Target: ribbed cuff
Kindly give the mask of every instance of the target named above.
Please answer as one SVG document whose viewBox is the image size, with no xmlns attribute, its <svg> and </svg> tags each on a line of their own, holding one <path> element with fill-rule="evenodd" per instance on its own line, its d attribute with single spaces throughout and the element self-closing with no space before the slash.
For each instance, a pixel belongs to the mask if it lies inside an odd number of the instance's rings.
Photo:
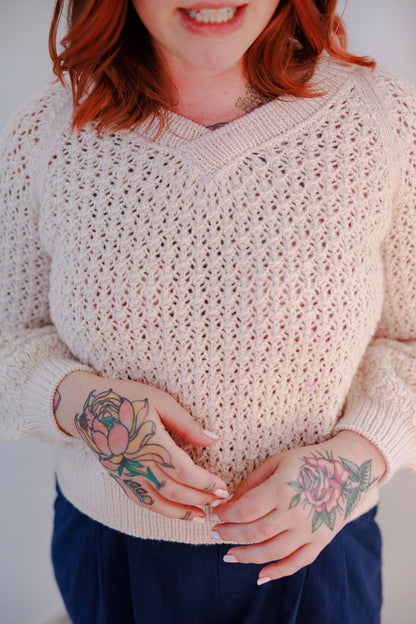
<svg viewBox="0 0 416 624">
<path fill-rule="evenodd" d="M 369 399 L 357 397 L 348 401 L 344 414 L 335 427 L 333 432 L 334 436 L 342 430 L 348 430 L 358 433 L 375 445 L 384 457 L 387 468 L 377 485 L 384 485 L 398 469 L 405 467 L 416 472 L 416 429 L 411 419 L 411 415 L 415 410 L 415 405 L 404 405 L 401 399 L 395 403 L 378 401 L 373 398 Z"/>
<path fill-rule="evenodd" d="M 68 442 L 73 440 L 74 438 L 60 429 L 56 421 L 53 409 L 53 404 L 55 392 L 60 383 L 68 374 L 78 371 L 95 372 L 92 368 L 76 361 L 64 358 L 51 358 L 36 368 L 36 372 L 27 381 L 22 402 L 23 415 L 27 426 L 27 430 L 48 442 Z"/>
</svg>

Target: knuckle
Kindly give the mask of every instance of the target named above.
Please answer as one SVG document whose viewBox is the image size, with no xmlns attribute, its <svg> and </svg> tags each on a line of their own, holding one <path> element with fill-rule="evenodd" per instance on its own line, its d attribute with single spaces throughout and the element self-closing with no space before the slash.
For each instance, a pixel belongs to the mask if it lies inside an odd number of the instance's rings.
<svg viewBox="0 0 416 624">
<path fill-rule="evenodd" d="M 306 565 L 304 562 L 297 559 L 290 558 L 290 559 L 282 562 L 279 566 L 279 573 L 286 576 L 294 574 L 300 570 L 300 569 Z"/>
<path fill-rule="evenodd" d="M 260 522 L 257 527 L 258 533 L 262 540 L 266 539 L 271 538 L 279 533 L 279 525 L 272 522 Z"/>
<path fill-rule="evenodd" d="M 246 527 L 241 531 L 241 536 L 242 538 L 245 542 L 254 543 L 261 541 L 261 537 L 260 539 L 258 533 L 254 528 Z"/>
<path fill-rule="evenodd" d="M 297 506 L 290 509 L 291 516 L 291 520 L 294 526 L 295 525 L 300 524 L 305 522 L 306 517 L 305 510 L 300 506 L 302 505 L 297 505 Z"/>
<path fill-rule="evenodd" d="M 191 435 L 199 432 L 200 434 L 201 428 L 197 422 L 189 415 L 186 416 L 188 417 L 184 418 L 183 427 L 183 432 L 189 436 L 190 433 Z"/>
<path fill-rule="evenodd" d="M 222 513 L 223 517 L 224 515 L 228 516 L 223 520 L 225 521 L 236 522 L 240 522 L 244 524 L 249 523 L 252 519 L 252 513 L 250 508 L 243 506 L 239 506 L 239 508 L 234 510 L 230 509 L 227 514 Z"/>
<path fill-rule="evenodd" d="M 243 494 L 249 490 L 250 488 L 250 483 L 251 483 L 249 478 L 246 479 L 246 480 L 239 484 L 238 491 L 239 495 Z"/>
<path fill-rule="evenodd" d="M 322 535 L 317 537 L 314 541 L 314 542 L 316 549 L 315 558 L 328 544 L 330 540 L 327 536 Z"/>
<path fill-rule="evenodd" d="M 298 564 L 294 564 L 292 563 L 290 564 L 286 564 L 282 566 L 281 571 L 284 576 L 290 576 L 294 574 L 300 570 L 302 566 Z"/>
<path fill-rule="evenodd" d="M 165 492 L 165 496 L 169 498 L 171 501 L 178 502 L 180 499 L 180 494 L 178 488 L 174 487 L 168 487 L 170 488 L 166 491 Z"/>
<path fill-rule="evenodd" d="M 276 494 L 281 498 L 287 499 L 288 503 L 295 497 L 297 493 L 292 486 L 287 483 L 279 483 L 277 487 L 277 491 Z M 296 509 L 297 511 L 300 506 L 300 504 L 296 505 L 298 506 L 292 508 L 294 512 Z"/>
<path fill-rule="evenodd" d="M 315 551 L 310 551 L 305 555 L 304 560 L 305 563 L 304 564 L 305 566 L 310 565 L 314 562 L 318 555 L 320 553 Z"/>
<path fill-rule="evenodd" d="M 253 510 L 250 508 L 243 508 L 241 512 L 240 513 L 241 522 L 246 523 L 253 521 Z"/>
<path fill-rule="evenodd" d="M 173 518 L 178 517 L 168 509 L 164 508 L 163 504 L 155 507 L 150 507 L 149 510 L 162 515 L 168 518 Z"/>
<path fill-rule="evenodd" d="M 185 480 L 186 474 L 186 470 L 182 465 L 178 465 L 175 470 L 175 479 L 180 482 L 184 482 Z"/>
<path fill-rule="evenodd" d="M 314 556 L 309 556 L 305 558 L 301 567 L 305 567 L 311 565 L 314 561 L 316 557 Z"/>
<path fill-rule="evenodd" d="M 155 499 L 151 505 L 140 504 L 140 506 L 145 507 L 150 511 L 156 513 L 160 514 L 168 518 L 176 518 L 177 514 L 167 505 L 163 504 L 163 500 L 159 500 Z"/>
<path fill-rule="evenodd" d="M 270 556 L 270 560 L 277 561 L 275 560 L 280 560 L 282 557 L 282 551 L 279 545 L 273 545 L 269 554 Z"/>
</svg>

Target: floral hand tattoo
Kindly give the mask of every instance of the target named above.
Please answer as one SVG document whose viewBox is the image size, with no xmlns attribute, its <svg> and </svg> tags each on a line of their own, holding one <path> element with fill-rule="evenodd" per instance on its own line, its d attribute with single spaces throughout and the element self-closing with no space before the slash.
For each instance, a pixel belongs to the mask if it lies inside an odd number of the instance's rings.
<svg viewBox="0 0 416 624">
<path fill-rule="evenodd" d="M 316 531 L 324 523 L 333 531 L 337 512 L 343 513 L 342 503 L 345 503 L 345 511 L 344 520 L 348 517 L 359 502 L 362 493 L 365 493 L 378 478 L 371 480 L 371 460 L 366 461 L 360 466 L 344 458 L 335 461 L 329 454 L 326 458 L 321 454 L 303 458 L 304 463 L 300 470 L 297 481 L 288 483 L 297 493 L 290 502 L 289 509 L 298 505 L 303 497 L 303 506 L 311 505 L 313 511 L 312 524 L 312 532 Z"/>
<path fill-rule="evenodd" d="M 75 416 L 75 424 L 82 438 L 95 453 L 103 466 L 109 470 L 112 477 L 119 482 L 121 481 L 133 492 L 140 502 L 146 505 L 152 505 L 154 501 L 142 484 L 130 478 L 140 476 L 150 481 L 157 491 L 166 483 L 157 479 L 149 465 L 155 463 L 166 468 L 173 468 L 171 457 L 169 453 L 162 445 L 150 442 L 156 432 L 156 424 L 152 420 L 147 419 L 149 408 L 147 399 L 136 401 L 129 401 L 111 390 L 99 393 L 92 391 L 84 404 L 82 413 Z"/>
</svg>

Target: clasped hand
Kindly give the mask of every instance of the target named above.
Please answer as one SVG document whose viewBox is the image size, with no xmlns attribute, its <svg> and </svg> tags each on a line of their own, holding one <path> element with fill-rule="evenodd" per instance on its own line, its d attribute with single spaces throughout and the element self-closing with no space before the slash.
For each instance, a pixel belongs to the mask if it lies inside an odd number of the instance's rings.
<svg viewBox="0 0 416 624">
<path fill-rule="evenodd" d="M 231 548 L 223 560 L 228 562 L 260 564 L 270 562 L 259 574 L 258 584 L 293 574 L 303 567 L 312 563 L 323 549 L 346 524 L 352 511 L 360 505 L 375 482 L 379 480 L 385 468 L 385 463 L 379 451 L 369 442 L 357 434 L 344 431 L 326 443 L 291 450 L 271 457 L 249 475 L 238 487 L 231 500 L 219 504 L 214 510 L 218 520 L 210 535 L 226 542 L 250 543 Z M 375 463 L 378 476 L 372 476 Z"/>
</svg>

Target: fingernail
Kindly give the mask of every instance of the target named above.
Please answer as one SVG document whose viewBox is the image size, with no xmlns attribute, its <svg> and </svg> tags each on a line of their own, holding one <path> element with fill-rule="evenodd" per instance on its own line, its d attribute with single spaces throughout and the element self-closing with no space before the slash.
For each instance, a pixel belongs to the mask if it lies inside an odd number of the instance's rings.
<svg viewBox="0 0 416 624">
<path fill-rule="evenodd" d="M 206 519 L 202 517 L 196 516 L 192 518 L 193 523 L 194 522 L 201 523 L 205 523 L 206 521 Z"/>
<path fill-rule="evenodd" d="M 220 505 L 222 505 L 229 502 L 234 495 L 235 494 L 231 494 L 228 498 L 227 500 L 219 500 L 215 501 L 211 504 L 211 508 L 214 508 Z"/>
<path fill-rule="evenodd" d="M 221 500 L 217 500 L 215 501 L 211 504 L 211 508 L 213 508 L 217 507 L 217 506 L 225 503 L 227 501 Z"/>
<path fill-rule="evenodd" d="M 218 440 L 219 438 L 219 436 L 214 433 L 211 432 L 207 430 L 203 430 L 203 433 L 208 437 L 211 439 Z"/>
<path fill-rule="evenodd" d="M 216 524 L 221 523 L 221 521 L 217 515 L 218 514 L 212 513 L 211 516 L 211 518 L 215 525 Z"/>
<path fill-rule="evenodd" d="M 215 531 L 211 530 L 209 533 L 210 537 L 214 538 L 215 539 L 220 539 L 220 540 L 222 539 L 219 534 Z"/>
<path fill-rule="evenodd" d="M 261 585 L 266 583 L 272 580 L 271 578 L 267 577 L 261 577 L 263 578 L 258 578 L 257 583 L 257 585 Z"/>
<path fill-rule="evenodd" d="M 229 493 L 225 490 L 221 489 L 218 489 L 214 491 L 214 495 L 221 498 L 227 498 L 229 497 Z"/>
<path fill-rule="evenodd" d="M 223 561 L 226 562 L 232 562 L 230 563 L 238 562 L 238 561 L 234 555 L 226 555 L 223 557 Z"/>
</svg>

